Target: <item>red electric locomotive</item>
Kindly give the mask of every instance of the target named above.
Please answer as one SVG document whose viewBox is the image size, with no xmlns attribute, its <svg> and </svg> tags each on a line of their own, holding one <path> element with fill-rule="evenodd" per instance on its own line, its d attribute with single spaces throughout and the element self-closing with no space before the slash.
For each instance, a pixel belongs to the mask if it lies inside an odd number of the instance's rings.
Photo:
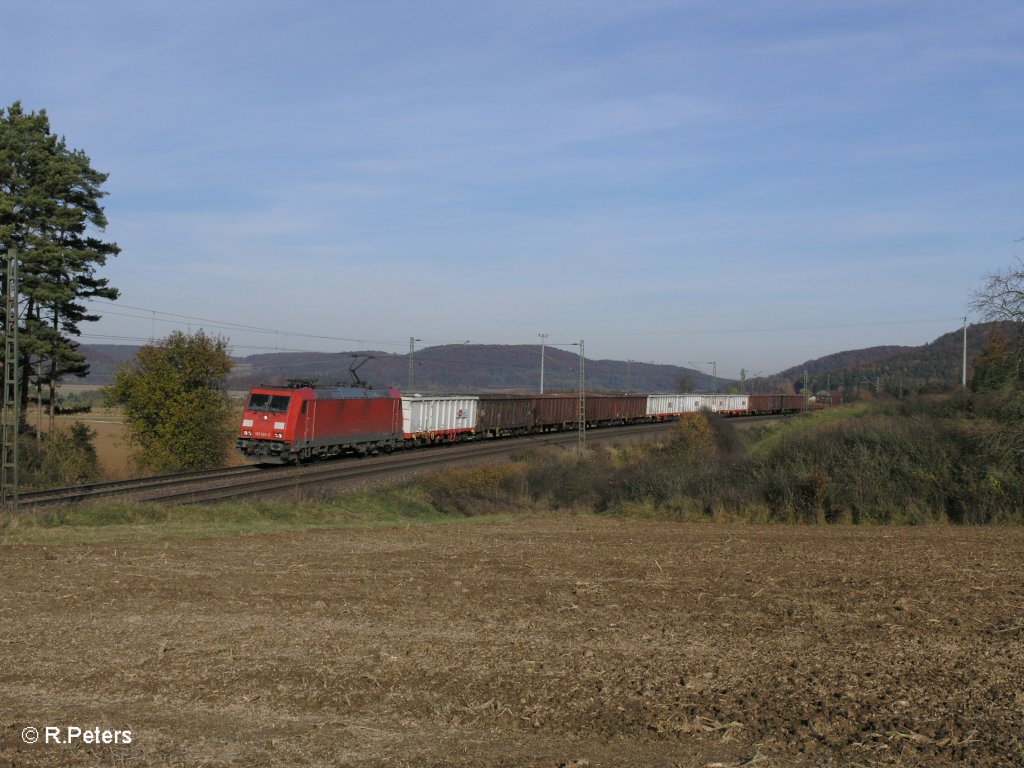
<svg viewBox="0 0 1024 768">
<path fill-rule="evenodd" d="M 346 453 L 365 454 L 391 450 L 402 445 L 402 403 L 398 390 L 376 390 L 354 387 L 261 387 L 251 389 L 245 408 L 236 447 L 249 459 L 263 463 L 288 463 L 316 458 L 327 458 Z"/>
</svg>

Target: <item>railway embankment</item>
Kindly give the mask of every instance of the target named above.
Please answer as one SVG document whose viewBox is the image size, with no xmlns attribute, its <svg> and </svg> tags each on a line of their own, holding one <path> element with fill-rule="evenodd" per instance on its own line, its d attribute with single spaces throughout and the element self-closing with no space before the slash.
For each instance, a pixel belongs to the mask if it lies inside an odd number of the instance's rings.
<svg viewBox="0 0 1024 768">
<path fill-rule="evenodd" d="M 799 417 L 751 422 L 699 414 L 656 429 L 624 428 L 600 432 L 580 454 L 573 435 L 404 452 L 391 456 L 260 471 L 250 468 L 196 477 L 151 479 L 137 486 L 108 488 L 105 483 L 88 492 L 107 497 L 89 502 L 84 488 L 71 489 L 67 499 L 42 495 L 40 508 L 5 517 L 1 534 L 4 541 L 49 541 L 218 535 L 301 528 L 424 522 L 563 511 L 609 516 L 688 521 L 831 524 L 1018 524 L 1024 521 L 1021 455 L 1005 447 L 1019 434 L 1021 422 L 967 410 L 954 399 L 904 404 L 846 407 Z"/>
</svg>

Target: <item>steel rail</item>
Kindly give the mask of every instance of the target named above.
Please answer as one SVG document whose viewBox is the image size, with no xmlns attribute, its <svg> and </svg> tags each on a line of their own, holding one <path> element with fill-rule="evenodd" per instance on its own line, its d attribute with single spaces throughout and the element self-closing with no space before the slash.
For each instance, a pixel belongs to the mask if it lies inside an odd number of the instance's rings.
<svg viewBox="0 0 1024 768">
<path fill-rule="evenodd" d="M 29 507 L 78 502 L 108 496 L 126 495 L 141 490 L 176 484 L 252 474 L 269 471 L 263 468 L 252 465 L 245 465 L 164 475 L 158 475 L 132 479 L 109 481 L 72 486 L 44 489 L 22 493 L 19 502 L 21 506 Z"/>
</svg>

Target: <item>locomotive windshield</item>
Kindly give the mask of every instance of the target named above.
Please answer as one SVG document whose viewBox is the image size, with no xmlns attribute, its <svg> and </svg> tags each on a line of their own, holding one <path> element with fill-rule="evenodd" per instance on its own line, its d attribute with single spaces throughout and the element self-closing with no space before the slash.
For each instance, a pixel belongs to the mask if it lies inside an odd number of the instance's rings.
<svg viewBox="0 0 1024 768">
<path fill-rule="evenodd" d="M 276 412 L 283 413 L 287 412 L 290 401 L 290 396 L 284 395 L 275 395 L 254 393 L 250 395 L 247 410 L 256 411 Z"/>
</svg>

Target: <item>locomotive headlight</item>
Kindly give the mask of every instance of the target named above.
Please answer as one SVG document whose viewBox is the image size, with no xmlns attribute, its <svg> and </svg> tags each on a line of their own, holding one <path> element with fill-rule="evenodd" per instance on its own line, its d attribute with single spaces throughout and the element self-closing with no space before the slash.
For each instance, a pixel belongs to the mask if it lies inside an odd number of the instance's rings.
<svg viewBox="0 0 1024 768">
<path fill-rule="evenodd" d="M 251 437 L 252 435 L 252 430 L 242 430 L 242 435 L 247 437 Z"/>
<path fill-rule="evenodd" d="M 275 433 L 274 434 L 274 438 L 279 439 L 283 439 L 283 433 L 277 432 Z"/>
</svg>

